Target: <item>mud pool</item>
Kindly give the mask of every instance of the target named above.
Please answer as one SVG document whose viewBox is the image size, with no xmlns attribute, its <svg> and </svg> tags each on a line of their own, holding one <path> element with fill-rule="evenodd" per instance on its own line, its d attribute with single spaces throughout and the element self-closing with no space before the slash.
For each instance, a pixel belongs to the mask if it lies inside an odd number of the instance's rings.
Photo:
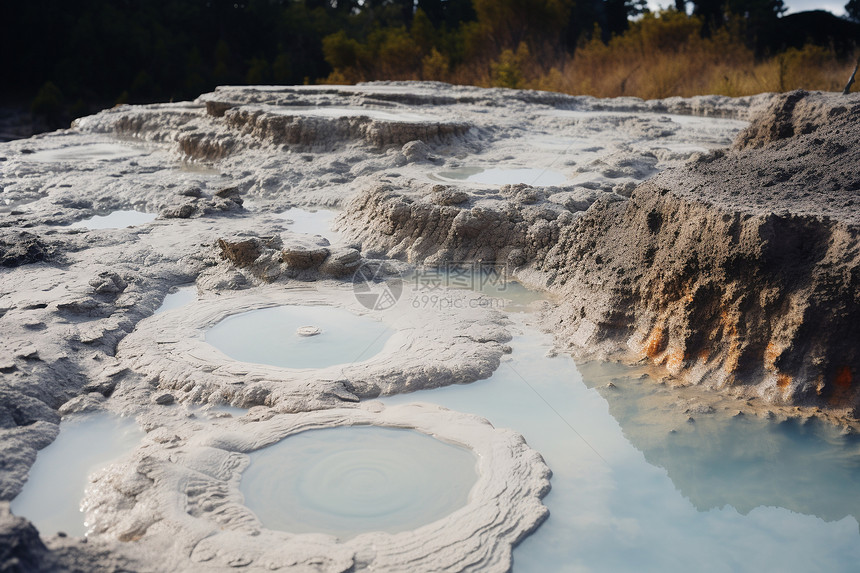
<svg viewBox="0 0 860 573">
<path fill-rule="evenodd" d="M 300 306 L 296 305 L 265 308 L 238 314 L 224 319 L 207 331 L 205 338 L 207 342 L 231 358 L 240 361 L 289 368 L 317 368 L 365 361 L 379 353 L 394 331 L 382 323 L 371 318 L 359 316 L 343 309 L 323 306 Z M 296 331 L 305 326 L 317 327 L 322 332 L 314 336 L 302 336 Z"/>
<path fill-rule="evenodd" d="M 328 106 L 311 107 L 305 106 L 291 106 L 286 108 L 265 106 L 266 111 L 283 115 L 297 115 L 310 117 L 331 118 L 341 118 L 364 117 L 389 122 L 403 122 L 416 123 L 438 121 L 438 118 L 428 114 L 412 113 L 399 110 L 394 112 L 377 109 L 362 107 L 350 108 L 352 107 Z"/>
<path fill-rule="evenodd" d="M 538 301 L 547 299 L 548 295 L 528 289 L 508 274 L 506 270 L 491 266 L 475 264 L 473 265 L 448 265 L 419 267 L 403 278 L 414 289 L 418 302 L 432 303 L 429 297 L 444 297 L 445 289 L 465 289 L 479 292 L 494 299 L 496 304 L 488 305 L 494 308 L 503 309 L 509 312 L 526 312 L 532 304 Z"/>
<path fill-rule="evenodd" d="M 147 154 L 148 150 L 142 147 L 110 142 L 104 142 L 70 146 L 38 151 L 29 155 L 28 159 L 32 161 L 49 163 L 66 162 L 79 162 L 111 160 Z"/>
<path fill-rule="evenodd" d="M 550 510 L 550 519 L 514 550 L 514 571 L 712 571 L 755 570 L 851 571 L 860 557 L 860 529 L 855 501 L 860 493 L 857 438 L 837 436 L 833 428 L 800 427 L 757 419 L 698 416 L 692 423 L 681 417 L 665 428 L 665 412 L 657 417 L 647 404 L 655 396 L 654 385 L 630 378 L 630 371 L 614 364 L 589 364 L 585 380 L 571 358 L 546 356 L 551 338 L 527 329 L 512 341 L 513 352 L 491 378 L 476 383 L 384 398 L 386 404 L 424 401 L 486 417 L 495 425 L 520 431 L 532 447 L 541 452 L 553 472 L 552 489 L 544 502 Z M 613 380 L 616 388 L 601 388 L 607 399 L 593 386 Z"/>
<path fill-rule="evenodd" d="M 287 228 L 292 232 L 321 236 L 327 239 L 331 243 L 339 242 L 341 238 L 339 234 L 332 229 L 337 212 L 326 209 L 319 209 L 311 210 L 294 207 L 277 214 L 278 217 L 284 219 L 287 223 Z"/>
<path fill-rule="evenodd" d="M 114 229 L 142 225 L 153 221 L 158 216 L 155 214 L 142 212 L 134 210 L 119 210 L 111 212 L 107 215 L 97 215 L 90 218 L 73 223 L 70 227 L 75 228 L 84 228 L 92 230 L 101 229 Z"/>
<path fill-rule="evenodd" d="M 59 434 L 55 441 L 38 453 L 37 458 L 30 470 L 28 479 L 22 491 L 11 503 L 11 510 L 17 515 L 24 516 L 34 523 L 38 529 L 46 534 L 51 534 L 61 531 L 70 535 L 83 536 L 87 531 L 84 514 L 79 507 L 89 481 L 88 477 L 116 459 L 133 450 L 140 441 L 144 434 L 133 418 L 120 417 L 106 412 L 70 416 L 61 421 Z"/>
<path fill-rule="evenodd" d="M 464 167 L 440 172 L 433 177 L 443 181 L 457 181 L 491 185 L 518 184 L 522 183 L 537 187 L 560 185 L 566 182 L 568 178 L 562 173 L 553 169 L 529 168 L 497 168 Z"/>
<path fill-rule="evenodd" d="M 352 86 L 224 87 L 190 102 L 117 107 L 76 121 L 69 130 L 2 145 L 0 341 L 0 531 L 30 554 L 38 570 L 463 571 L 516 571 L 854 571 L 860 556 L 860 444 L 854 412 L 860 393 L 839 396 L 856 363 L 856 328 L 857 224 L 848 149 L 856 149 L 859 102 L 828 94 L 612 100 L 434 84 L 391 83 Z M 661 369 L 680 330 L 719 343 L 670 372 Z M 694 299 L 676 298 L 670 280 L 685 273 L 687 256 L 699 261 Z M 646 350 L 657 316 L 676 319 L 662 357 Z M 743 346 L 766 376 L 747 380 L 728 359 Z M 621 353 L 632 367 L 556 356 L 562 350 L 593 358 Z M 798 257 L 783 248 L 810 236 L 831 238 Z M 113 209 L 137 209 L 148 214 L 121 212 L 74 225 L 115 231 L 85 232 L 65 225 Z M 489 260 L 514 267 L 524 284 L 480 267 Z M 760 293 L 761 324 L 745 320 L 749 292 Z M 134 413 L 137 421 L 77 413 L 93 410 Z M 711 305 L 712 285 L 742 296 Z M 820 401 L 801 392 L 821 374 Z M 732 221 L 742 223 L 741 236 L 767 239 L 734 243 Z M 799 124 L 815 131 L 776 140 Z M 793 354 L 812 340 L 824 340 L 813 353 Z M 785 282 L 785 269 L 815 279 Z M 778 263 L 759 265 L 766 245 Z M 6 510 L 33 519 L 40 532 Z M 366 282 L 349 281 L 356 267 Z"/>
<path fill-rule="evenodd" d="M 246 504 L 258 517 L 265 527 L 295 533 L 325 533 L 346 539 L 365 532 L 384 531 L 392 533 L 414 529 L 452 513 L 466 504 L 470 490 L 476 481 L 475 456 L 466 449 L 445 443 L 418 431 L 378 427 L 359 426 L 301 432 L 251 454 L 251 463 L 243 474 L 240 488 Z"/>
<path fill-rule="evenodd" d="M 197 296 L 197 290 L 195 285 L 176 287 L 174 290 L 166 295 L 161 304 L 154 314 L 158 314 L 184 306 L 196 300 Z"/>
</svg>

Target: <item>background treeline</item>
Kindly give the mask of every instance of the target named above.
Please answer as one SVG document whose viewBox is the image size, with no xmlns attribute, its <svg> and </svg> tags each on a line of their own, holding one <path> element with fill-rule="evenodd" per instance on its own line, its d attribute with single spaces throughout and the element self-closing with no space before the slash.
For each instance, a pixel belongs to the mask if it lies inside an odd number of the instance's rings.
<svg viewBox="0 0 860 573">
<path fill-rule="evenodd" d="M 783 0 L 677 0 L 675 9 L 657 15 L 647 13 L 644 0 L 36 0 L 3 3 L 0 33 L 5 103 L 30 101 L 33 111 L 57 124 L 117 102 L 138 103 L 192 98 L 221 84 L 353 82 L 381 79 L 424 79 L 489 86 L 527 87 L 601 96 L 633 95 L 646 98 L 709 93 L 736 95 L 797 88 L 841 90 L 860 40 L 860 0 L 850 0 L 848 20 L 820 11 L 784 16 Z"/>
</svg>

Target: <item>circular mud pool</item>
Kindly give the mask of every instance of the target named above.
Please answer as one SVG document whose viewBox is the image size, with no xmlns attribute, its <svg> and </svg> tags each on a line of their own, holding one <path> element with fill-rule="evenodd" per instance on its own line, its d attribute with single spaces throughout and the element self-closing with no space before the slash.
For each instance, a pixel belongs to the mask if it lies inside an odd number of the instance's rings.
<svg viewBox="0 0 860 573">
<path fill-rule="evenodd" d="M 254 310 L 227 317 L 208 330 L 205 336 L 207 342 L 231 358 L 244 362 L 269 365 L 286 368 L 318 368 L 364 361 L 379 353 L 394 331 L 382 323 L 367 317 L 358 316 L 346 310 L 327 306 L 300 305 L 287 305 Z M 307 327 L 318 329 L 320 333 L 314 336 L 302 336 L 298 331 Z"/>
<path fill-rule="evenodd" d="M 327 533 L 345 539 L 370 531 L 397 532 L 411 530 L 440 519 L 466 505 L 470 490 L 477 480 L 476 455 L 464 448 L 448 444 L 419 431 L 371 426 L 353 426 L 302 432 L 251 454 L 251 464 L 244 472 L 240 486 L 247 507 L 255 513 L 265 527 L 295 533 Z"/>
</svg>

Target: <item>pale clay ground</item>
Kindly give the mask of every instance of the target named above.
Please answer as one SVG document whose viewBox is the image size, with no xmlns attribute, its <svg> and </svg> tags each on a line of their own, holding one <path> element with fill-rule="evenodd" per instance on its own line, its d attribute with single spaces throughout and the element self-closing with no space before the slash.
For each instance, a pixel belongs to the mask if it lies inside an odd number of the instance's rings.
<svg viewBox="0 0 860 573">
<path fill-rule="evenodd" d="M 428 84 L 373 84 L 347 87 L 223 88 L 188 103 L 119 107 L 76 121 L 72 129 L 3 144 L 0 148 L 0 243 L 6 267 L 0 273 L 0 370 L 2 378 L 0 499 L 7 502 L 19 492 L 37 452 L 56 436 L 60 414 L 103 409 L 135 416 L 148 434 L 137 451 L 97 475 L 84 500 L 92 530 L 88 543 L 44 532 L 48 555 L 21 521 L 2 513 L 0 523 L 45 563 L 142 570 L 228 570 L 240 565 L 259 570 L 462 570 L 508 571 L 512 545 L 538 527 L 547 514 L 540 501 L 549 489 L 549 469 L 521 437 L 481 419 L 425 405 L 385 407 L 369 398 L 447 384 L 466 383 L 491 375 L 507 348 L 509 322 L 503 313 L 475 303 L 482 296 L 465 290 L 447 294 L 459 303 L 443 310 L 401 304 L 388 311 L 368 311 L 354 298 L 350 275 L 363 263 L 389 277 L 410 262 L 479 259 L 498 254 L 484 244 L 445 252 L 421 244 L 439 228 L 405 230 L 391 222 L 410 213 L 390 207 L 375 223 L 356 203 L 364 194 L 381 206 L 395 190 L 409 201 L 445 208 L 468 201 L 473 213 L 521 209 L 537 242 L 545 222 L 572 223 L 596 201 L 609 205 L 628 200 L 637 183 L 731 144 L 753 111 L 764 109 L 774 96 L 735 99 L 712 97 L 645 102 L 633 99 L 611 100 Z M 253 514 L 239 503 L 238 480 L 250 452 L 299 430 L 365 423 L 418 429 L 473 449 L 481 456 L 478 483 L 467 506 L 443 520 L 402 534 L 365 534 L 343 543 L 324 535 L 295 535 L 263 529 Z M 381 353 L 360 364 L 317 371 L 281 369 L 232 361 L 203 341 L 204 330 L 228 314 L 279 304 L 333 305 L 381 320 L 397 331 Z M 567 178 L 563 185 L 537 190 L 461 182 L 438 188 L 438 173 L 465 167 L 555 170 Z M 295 234 L 277 213 L 292 205 L 332 207 L 346 212 L 337 223 L 346 236 L 342 244 Z M 68 226 L 89 217 L 130 209 L 160 214 L 155 221 L 132 228 L 88 230 Z M 151 316 L 171 287 L 192 282 L 197 286 L 198 300 L 175 310 Z M 252 409 L 240 419 L 213 413 L 190 416 L 184 405 L 225 403 Z M 552 315 L 551 301 L 535 305 Z M 416 296 L 407 289 L 400 303 Z"/>
</svg>

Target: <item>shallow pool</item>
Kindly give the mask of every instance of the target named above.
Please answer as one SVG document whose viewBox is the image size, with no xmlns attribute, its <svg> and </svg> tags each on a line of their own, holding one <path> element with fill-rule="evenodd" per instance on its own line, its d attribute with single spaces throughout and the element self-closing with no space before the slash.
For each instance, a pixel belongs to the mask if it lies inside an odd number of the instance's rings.
<svg viewBox="0 0 860 573">
<path fill-rule="evenodd" d="M 462 289 L 475 291 L 498 300 L 499 304 L 492 304 L 492 308 L 503 309 L 509 312 L 527 311 L 532 303 L 547 299 L 547 295 L 528 289 L 512 277 L 506 267 L 474 263 L 456 264 L 452 263 L 435 266 L 424 266 L 418 267 L 403 279 L 414 288 L 416 297 L 438 296 L 443 296 L 444 289 Z"/>
<path fill-rule="evenodd" d="M 266 111 L 280 115 L 290 115 L 329 118 L 365 117 L 375 120 L 390 122 L 423 123 L 440 121 L 440 119 L 434 116 L 405 111 L 394 110 L 390 111 L 372 108 L 358 107 L 318 106 L 313 107 L 309 106 L 267 106 Z"/>
<path fill-rule="evenodd" d="M 533 186 L 551 186 L 564 184 L 568 178 L 562 173 L 550 169 L 532 168 L 492 168 L 465 167 L 436 173 L 435 177 L 442 180 L 453 181 L 462 181 L 493 185 L 516 184 L 523 183 Z"/>
<path fill-rule="evenodd" d="M 194 284 L 184 286 L 176 287 L 164 297 L 161 305 L 155 310 L 154 314 L 158 314 L 182 307 L 196 300 L 197 296 L 197 288 Z"/>
<path fill-rule="evenodd" d="M 156 214 L 140 212 L 133 210 L 119 210 L 103 216 L 94 216 L 88 219 L 76 222 L 69 226 L 73 228 L 102 229 L 111 229 L 142 225 L 153 221 L 157 216 Z"/>
<path fill-rule="evenodd" d="M 341 308 L 318 306 L 285 305 L 254 310 L 227 317 L 208 330 L 205 336 L 207 342 L 231 358 L 245 362 L 264 364 L 287 368 L 318 368 L 364 361 L 379 353 L 394 331 L 381 322 L 368 317 L 357 315 Z M 313 336 L 304 336 L 298 333 L 298 329 L 307 326 L 314 327 L 321 332 Z"/>
<path fill-rule="evenodd" d="M 444 517 L 465 505 L 470 491 L 477 479 L 476 456 L 467 449 L 449 444 L 414 430 L 364 426 L 356 426 L 302 432 L 251 454 L 251 464 L 243 474 L 240 486 L 247 506 L 254 511 L 265 527 L 296 533 L 318 532 L 331 534 L 344 539 L 369 531 L 399 532 L 416 528 Z"/>
<path fill-rule="evenodd" d="M 317 209 L 311 210 L 294 207 L 277 214 L 278 217 L 287 221 L 288 229 L 293 232 L 314 235 L 318 235 L 328 239 L 330 243 L 335 243 L 339 242 L 341 238 L 340 234 L 332 229 L 334 220 L 337 215 L 336 211 L 325 209 Z"/>
<path fill-rule="evenodd" d="M 484 416 L 498 427 L 514 428 L 545 458 L 553 473 L 552 490 L 544 500 L 551 518 L 514 550 L 514 572 L 603 571 L 853 571 L 860 557 L 860 529 L 857 518 L 860 495 L 860 457 L 857 439 L 838 436 L 832 428 L 773 423 L 766 420 L 700 415 L 687 423 L 687 415 L 665 417 L 650 401 L 656 394 L 654 383 L 626 384 L 624 368 L 605 364 L 590 365 L 586 381 L 569 357 L 546 357 L 550 337 L 529 329 L 512 341 L 513 353 L 489 380 L 383 398 L 389 404 L 421 400 Z M 603 385 L 614 378 L 616 387 L 600 389 L 607 397 L 588 385 Z"/>
<path fill-rule="evenodd" d="M 54 149 L 40 150 L 26 156 L 27 160 L 42 162 L 78 162 L 107 160 L 137 156 L 147 154 L 148 150 L 144 148 L 116 143 L 93 143 L 89 144 L 76 145 Z"/>
<path fill-rule="evenodd" d="M 60 531 L 77 536 L 85 535 L 87 528 L 80 506 L 88 480 L 89 475 L 136 448 L 144 434 L 133 418 L 125 418 L 102 412 L 92 414 L 69 416 L 62 420 L 58 437 L 54 442 L 39 452 L 22 491 L 11 503 L 11 509 L 14 514 L 26 517 L 45 535 L 52 535 Z"/>
</svg>

